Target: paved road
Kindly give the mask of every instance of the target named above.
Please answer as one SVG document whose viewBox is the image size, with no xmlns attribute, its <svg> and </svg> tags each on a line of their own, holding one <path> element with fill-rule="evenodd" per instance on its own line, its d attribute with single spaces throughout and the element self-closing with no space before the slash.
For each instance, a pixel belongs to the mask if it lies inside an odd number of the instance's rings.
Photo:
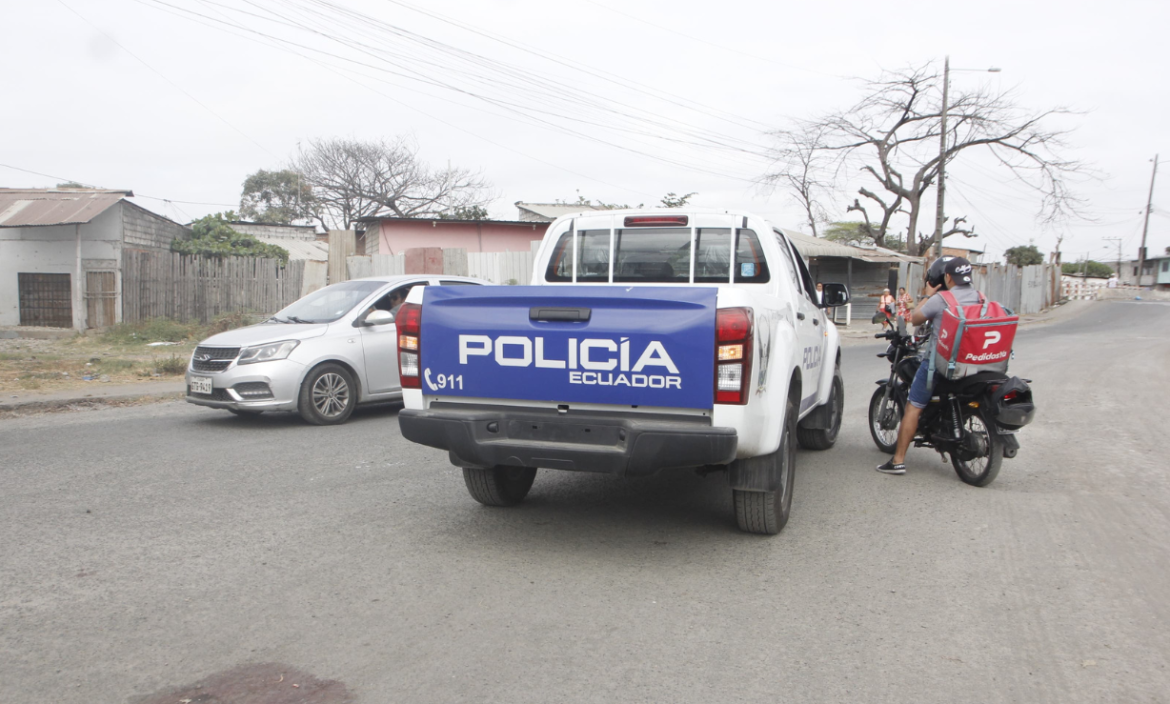
<svg viewBox="0 0 1170 704">
<path fill-rule="evenodd" d="M 847 421 L 834 451 L 799 455 L 793 518 L 781 536 L 769 539 L 736 533 L 724 479 L 683 473 L 632 481 L 542 471 L 528 503 L 515 510 L 491 510 L 472 503 L 443 454 L 402 441 L 392 408 L 365 410 L 343 428 L 308 428 L 292 416 L 245 419 L 175 403 L 0 421 L 0 700 L 7 703 L 176 702 L 195 693 L 273 686 L 286 701 L 431 702 L 1054 702 L 1165 701 L 1170 691 L 1170 497 L 1165 440 L 1170 392 L 1170 305 L 1098 303 L 1076 319 L 1020 332 L 1014 371 L 1035 379 L 1039 419 L 1022 434 L 1022 451 L 986 490 L 967 487 L 932 452 L 917 450 L 904 477 L 881 476 L 863 416 L 873 381 L 884 375 L 876 344 L 846 348 Z"/>
</svg>

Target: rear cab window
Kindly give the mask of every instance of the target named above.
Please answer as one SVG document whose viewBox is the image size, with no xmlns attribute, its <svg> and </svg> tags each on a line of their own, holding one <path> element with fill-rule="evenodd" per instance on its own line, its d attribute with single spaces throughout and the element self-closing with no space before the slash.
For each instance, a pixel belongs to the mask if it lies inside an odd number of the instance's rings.
<svg viewBox="0 0 1170 704">
<path fill-rule="evenodd" d="M 732 228 L 636 227 L 635 228 L 570 230 L 562 234 L 555 245 L 545 272 L 546 282 L 574 282 L 574 271 L 577 283 L 750 283 L 761 284 L 769 282 L 771 274 L 755 231 L 745 228 Z M 734 260 L 731 239 L 735 236 Z"/>
</svg>

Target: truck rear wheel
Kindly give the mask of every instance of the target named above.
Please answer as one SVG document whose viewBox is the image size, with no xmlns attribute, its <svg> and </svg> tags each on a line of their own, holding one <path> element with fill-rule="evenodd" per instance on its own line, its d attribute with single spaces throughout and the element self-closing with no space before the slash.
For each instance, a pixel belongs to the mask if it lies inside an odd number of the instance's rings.
<svg viewBox="0 0 1170 704">
<path fill-rule="evenodd" d="M 534 481 L 537 469 L 517 466 L 499 466 L 487 469 L 471 468 L 463 468 L 465 483 L 472 498 L 486 506 L 511 506 L 520 503 L 527 495 Z"/>
<path fill-rule="evenodd" d="M 780 445 L 771 457 L 779 478 L 779 487 L 774 491 L 732 490 L 738 527 L 744 532 L 767 535 L 775 535 L 783 529 L 790 515 L 793 489 L 796 448 L 795 440 L 797 407 L 793 400 L 789 399 L 785 415 L 785 425 L 782 435 Z"/>
</svg>

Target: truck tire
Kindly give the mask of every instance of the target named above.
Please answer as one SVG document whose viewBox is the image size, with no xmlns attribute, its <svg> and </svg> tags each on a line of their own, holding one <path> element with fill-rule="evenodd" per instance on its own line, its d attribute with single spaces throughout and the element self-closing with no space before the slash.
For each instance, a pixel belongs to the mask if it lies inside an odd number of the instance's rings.
<svg viewBox="0 0 1170 704">
<path fill-rule="evenodd" d="M 825 412 L 828 413 L 827 428 L 807 428 L 797 427 L 797 438 L 801 448 L 813 450 L 828 450 L 835 444 L 842 421 L 844 396 L 842 373 L 838 364 L 834 371 L 830 398 L 826 405 Z"/>
<path fill-rule="evenodd" d="M 351 415 L 357 403 L 358 390 L 350 371 L 337 364 L 325 363 L 311 370 L 303 382 L 298 399 L 298 410 L 302 418 L 307 422 L 314 425 L 331 425 L 344 423 Z"/>
<path fill-rule="evenodd" d="M 471 497 L 480 503 L 489 506 L 512 506 L 521 502 L 527 495 L 534 481 L 537 469 L 517 466 L 498 466 L 489 469 L 471 468 L 463 468 L 465 483 Z"/>
<path fill-rule="evenodd" d="M 793 489 L 796 448 L 795 443 L 797 406 L 793 400 L 789 399 L 785 415 L 785 424 L 779 447 L 771 456 L 780 478 L 780 487 L 775 491 L 764 491 L 732 490 L 738 527 L 744 532 L 765 535 L 776 535 L 783 529 L 790 515 Z"/>
</svg>

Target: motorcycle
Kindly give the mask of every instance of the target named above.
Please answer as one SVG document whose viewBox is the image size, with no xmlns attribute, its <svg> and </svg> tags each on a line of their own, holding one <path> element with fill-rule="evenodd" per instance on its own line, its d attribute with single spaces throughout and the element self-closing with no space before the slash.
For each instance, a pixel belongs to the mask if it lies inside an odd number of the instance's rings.
<svg viewBox="0 0 1170 704">
<path fill-rule="evenodd" d="M 1032 421 L 1035 411 L 1029 380 L 1007 376 L 999 372 L 979 372 L 957 380 L 936 378 L 930 402 L 921 414 L 914 440 L 914 447 L 931 447 L 938 451 L 945 462 L 948 454 L 957 474 L 964 483 L 979 487 L 988 486 L 997 476 L 1004 458 L 1015 458 L 1020 447 L 1016 432 Z M 917 336 L 900 329 L 892 329 L 874 336 L 891 341 L 887 350 L 878 356 L 888 359 L 891 365 L 889 378 L 878 382 L 869 406 L 869 428 L 875 444 L 885 453 L 892 454 L 896 448 L 898 429 L 908 398 L 909 390 L 920 365 L 919 349 L 930 340 L 929 325 L 921 327 Z"/>
</svg>

